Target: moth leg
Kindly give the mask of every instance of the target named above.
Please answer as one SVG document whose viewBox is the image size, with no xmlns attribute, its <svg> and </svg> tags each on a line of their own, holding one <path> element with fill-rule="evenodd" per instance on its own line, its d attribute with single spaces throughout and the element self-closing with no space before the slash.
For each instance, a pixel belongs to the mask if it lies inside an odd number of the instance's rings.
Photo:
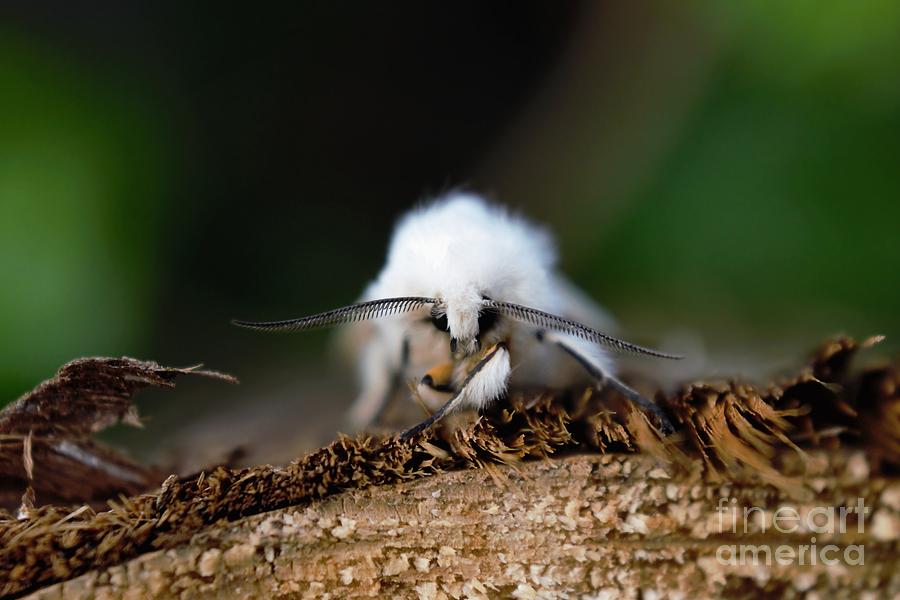
<svg viewBox="0 0 900 600">
<path fill-rule="evenodd" d="M 453 380 L 453 376 L 456 364 L 452 362 L 448 362 L 429 369 L 416 386 L 416 391 L 419 397 L 429 409 L 441 406 L 451 397 L 454 391 Z"/>
<path fill-rule="evenodd" d="M 675 431 L 666 413 L 656 404 L 643 396 L 638 392 L 611 374 L 607 373 L 588 356 L 576 348 L 577 347 L 563 337 L 550 332 L 540 331 L 536 334 L 540 341 L 547 341 L 557 346 L 578 362 L 597 382 L 598 387 L 608 386 L 616 390 L 630 401 L 654 416 L 660 431 L 663 435 L 668 435 Z"/>
<path fill-rule="evenodd" d="M 381 419 L 391 400 L 395 397 L 402 386 L 404 377 L 409 361 L 409 340 L 405 338 L 402 343 L 399 362 L 395 366 L 386 365 L 377 358 L 385 353 L 383 347 L 376 345 L 367 348 L 363 358 L 363 377 L 364 383 L 363 390 L 354 402 L 348 414 L 348 421 L 351 427 L 356 430 L 362 430 Z"/>
<path fill-rule="evenodd" d="M 437 391 L 447 392 L 452 391 L 452 380 L 455 367 L 455 362 L 447 362 L 436 366 L 428 370 L 421 380 L 420 385 L 425 385 Z"/>
<path fill-rule="evenodd" d="M 459 390 L 445 403 L 427 419 L 401 434 L 400 439 L 408 439 L 423 431 L 447 414 L 456 410 L 462 406 L 467 405 L 480 409 L 501 395 L 506 389 L 507 382 L 511 371 L 508 348 L 505 343 L 500 342 L 487 350 L 467 375 Z"/>
</svg>

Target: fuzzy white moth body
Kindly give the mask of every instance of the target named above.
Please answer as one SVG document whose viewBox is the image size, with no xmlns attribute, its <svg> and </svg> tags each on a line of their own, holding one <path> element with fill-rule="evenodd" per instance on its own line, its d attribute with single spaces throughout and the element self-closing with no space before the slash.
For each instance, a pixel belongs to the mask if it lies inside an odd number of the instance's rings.
<svg viewBox="0 0 900 600">
<path fill-rule="evenodd" d="M 417 377 L 421 397 L 439 407 L 432 418 L 403 434 L 410 437 L 446 413 L 467 406 L 480 410 L 504 395 L 509 385 L 556 387 L 570 386 L 580 378 L 590 377 L 600 384 L 611 384 L 656 416 L 662 430 L 671 429 L 663 411 L 614 378 L 613 364 L 608 349 L 672 358 L 677 357 L 631 344 L 602 333 L 612 325 L 610 319 L 594 303 L 556 271 L 556 252 L 551 236 L 545 230 L 473 194 L 452 193 L 402 216 L 393 234 L 384 268 L 366 289 L 359 303 L 308 317 L 269 323 L 235 322 L 240 325 L 265 330 L 297 330 L 365 320 L 365 324 L 349 328 L 348 335 L 356 348 L 362 389 L 349 414 L 351 425 L 359 429 L 372 423 L 400 383 Z"/>
<path fill-rule="evenodd" d="M 450 340 L 457 339 L 457 351 L 474 351 L 475 338 L 480 334 L 479 345 L 486 348 L 499 341 L 511 340 L 510 349 L 502 360 L 506 367 L 491 367 L 491 385 L 478 382 L 479 390 L 467 391 L 461 404 L 480 409 L 503 394 L 514 364 L 516 385 L 563 385 L 572 373 L 565 356 L 539 343 L 531 332 L 510 321 L 481 334 L 477 323 L 484 297 L 499 299 L 565 315 L 576 307 L 570 297 L 571 285 L 556 285 L 563 278 L 555 272 L 556 252 L 550 233 L 474 195 L 455 193 L 410 212 L 399 221 L 391 241 L 385 266 L 365 291 L 361 300 L 408 296 L 444 298 L 448 332 L 442 333 L 419 315 L 405 315 L 371 322 L 379 332 L 365 343 L 379 349 L 363 348 L 360 357 L 362 391 L 350 414 L 355 427 L 367 426 L 371 415 L 377 414 L 383 394 L 376 380 L 386 375 L 377 373 L 365 361 L 383 361 L 384 356 L 400 356 L 404 332 L 409 331 L 411 353 L 404 378 L 420 377 L 428 368 L 451 357 Z M 583 299 L 579 311 L 597 326 L 608 322 L 598 307 Z M 601 347 L 595 347 L 596 358 L 611 370 L 612 364 Z M 466 369 L 456 369 L 454 385 L 460 386 L 465 377 Z M 422 398 L 430 398 L 425 389 Z"/>
</svg>

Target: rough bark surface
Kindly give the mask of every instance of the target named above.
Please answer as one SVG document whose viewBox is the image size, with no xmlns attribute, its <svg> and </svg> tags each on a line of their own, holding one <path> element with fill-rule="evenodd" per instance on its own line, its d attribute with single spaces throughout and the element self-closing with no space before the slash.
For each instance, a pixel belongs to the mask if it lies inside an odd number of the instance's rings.
<svg viewBox="0 0 900 600">
<path fill-rule="evenodd" d="M 900 478 L 870 476 L 869 463 L 862 452 L 815 452 L 806 460 L 795 453 L 785 454 L 784 472 L 802 474 L 803 488 L 780 490 L 750 479 L 716 483 L 674 469 L 645 454 L 594 454 L 525 463 L 520 466 L 450 472 L 396 485 L 348 491 L 302 507 L 291 507 L 217 525 L 194 536 L 187 544 L 142 555 L 124 564 L 92 572 L 36 592 L 31 598 L 241 598 L 254 597 L 549 598 L 757 596 L 761 593 L 794 598 L 816 591 L 823 597 L 889 597 L 900 593 Z M 833 542 L 842 552 L 850 543 L 864 546 L 863 566 L 836 565 L 734 566 L 720 564 L 716 551 L 723 545 L 746 543 L 769 546 L 809 544 L 812 536 L 820 547 Z M 772 530 L 771 515 L 779 506 L 793 506 L 803 515 L 815 506 L 850 506 L 861 496 L 870 510 L 861 529 L 851 515 L 846 533 L 820 534 L 804 529 L 791 535 Z M 729 516 L 716 511 L 720 498 L 736 498 L 736 506 L 761 506 L 764 519 L 751 522 L 749 534 L 733 535 Z M 769 520 L 767 532 L 759 530 Z"/>
<path fill-rule="evenodd" d="M 428 430 L 409 440 L 391 436 L 343 438 L 280 467 L 265 465 L 237 470 L 220 465 L 196 475 L 167 478 L 158 490 L 108 501 L 109 510 L 97 511 L 87 505 L 29 505 L 15 515 L 0 509 L 0 595 L 51 598 L 290 597 L 531 598 L 794 596 L 818 593 L 820 597 L 900 596 L 900 477 L 900 365 L 894 362 L 852 370 L 853 355 L 879 341 L 842 338 L 824 343 L 797 374 L 762 387 L 739 381 L 697 381 L 655 398 L 676 425 L 676 433 L 663 439 L 642 414 L 607 390 L 530 395 L 516 392 L 482 418 Z M 855 506 L 860 498 L 868 510 L 862 522 L 857 512 L 846 515 L 844 527 L 809 525 L 809 514 Z M 781 506 L 791 506 L 804 519 L 793 533 L 773 529 L 772 519 Z M 719 513 L 719 506 L 753 510 L 732 534 L 730 513 Z M 30 427 L 20 458 L 27 473 L 34 468 Z M 812 560 L 814 552 L 833 543 L 834 564 Z M 734 557 L 727 549 L 742 544 L 753 554 Z M 795 554 L 782 564 L 779 549 Z M 58 393 L 47 401 L 66 402 Z"/>
</svg>

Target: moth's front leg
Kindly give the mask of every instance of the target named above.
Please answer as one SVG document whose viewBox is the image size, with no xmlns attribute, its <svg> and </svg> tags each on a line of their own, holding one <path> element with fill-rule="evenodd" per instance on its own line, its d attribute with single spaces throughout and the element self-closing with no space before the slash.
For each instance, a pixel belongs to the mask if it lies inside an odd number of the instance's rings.
<svg viewBox="0 0 900 600">
<path fill-rule="evenodd" d="M 579 342 L 553 332 L 541 331 L 537 332 L 540 341 L 554 344 L 578 362 L 595 380 L 599 389 L 608 386 L 613 388 L 634 404 L 642 408 L 654 417 L 660 432 L 664 435 L 668 435 L 674 432 L 674 427 L 663 409 L 617 378 L 610 373 L 604 372 L 603 368 L 592 359 L 589 354 L 579 348 Z"/>
<path fill-rule="evenodd" d="M 452 397 L 455 391 L 454 382 L 454 375 L 457 365 L 453 362 L 448 362 L 436 366 L 428 370 L 416 386 L 416 392 L 420 398 L 429 409 L 434 410 L 443 405 Z"/>
<path fill-rule="evenodd" d="M 401 387 L 404 374 L 409 363 L 410 346 L 408 338 L 403 338 L 398 357 L 383 340 L 371 340 L 363 348 L 361 355 L 361 368 L 363 387 L 357 398 L 351 407 L 346 418 L 350 428 L 357 431 L 367 428 L 379 420 L 385 408 Z"/>
<path fill-rule="evenodd" d="M 484 351 L 468 372 L 459 390 L 430 417 L 421 423 L 409 429 L 401 435 L 401 439 L 407 439 L 419 433 L 440 419 L 446 414 L 465 406 L 469 406 L 480 410 L 505 393 L 511 370 L 509 353 L 506 343 L 500 342 Z"/>
</svg>

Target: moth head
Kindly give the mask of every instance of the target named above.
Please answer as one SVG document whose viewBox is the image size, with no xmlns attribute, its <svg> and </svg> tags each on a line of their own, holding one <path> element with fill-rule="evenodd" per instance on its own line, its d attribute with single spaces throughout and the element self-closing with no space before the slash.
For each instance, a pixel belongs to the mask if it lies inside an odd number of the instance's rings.
<svg viewBox="0 0 900 600">
<path fill-rule="evenodd" d="M 476 291 L 443 299 L 433 307 L 431 319 L 436 328 L 449 334 L 450 338 L 450 351 L 457 356 L 467 356 L 477 352 L 484 346 L 498 340 L 494 339 L 500 315 L 494 310 L 485 306 L 485 297 Z"/>
</svg>

